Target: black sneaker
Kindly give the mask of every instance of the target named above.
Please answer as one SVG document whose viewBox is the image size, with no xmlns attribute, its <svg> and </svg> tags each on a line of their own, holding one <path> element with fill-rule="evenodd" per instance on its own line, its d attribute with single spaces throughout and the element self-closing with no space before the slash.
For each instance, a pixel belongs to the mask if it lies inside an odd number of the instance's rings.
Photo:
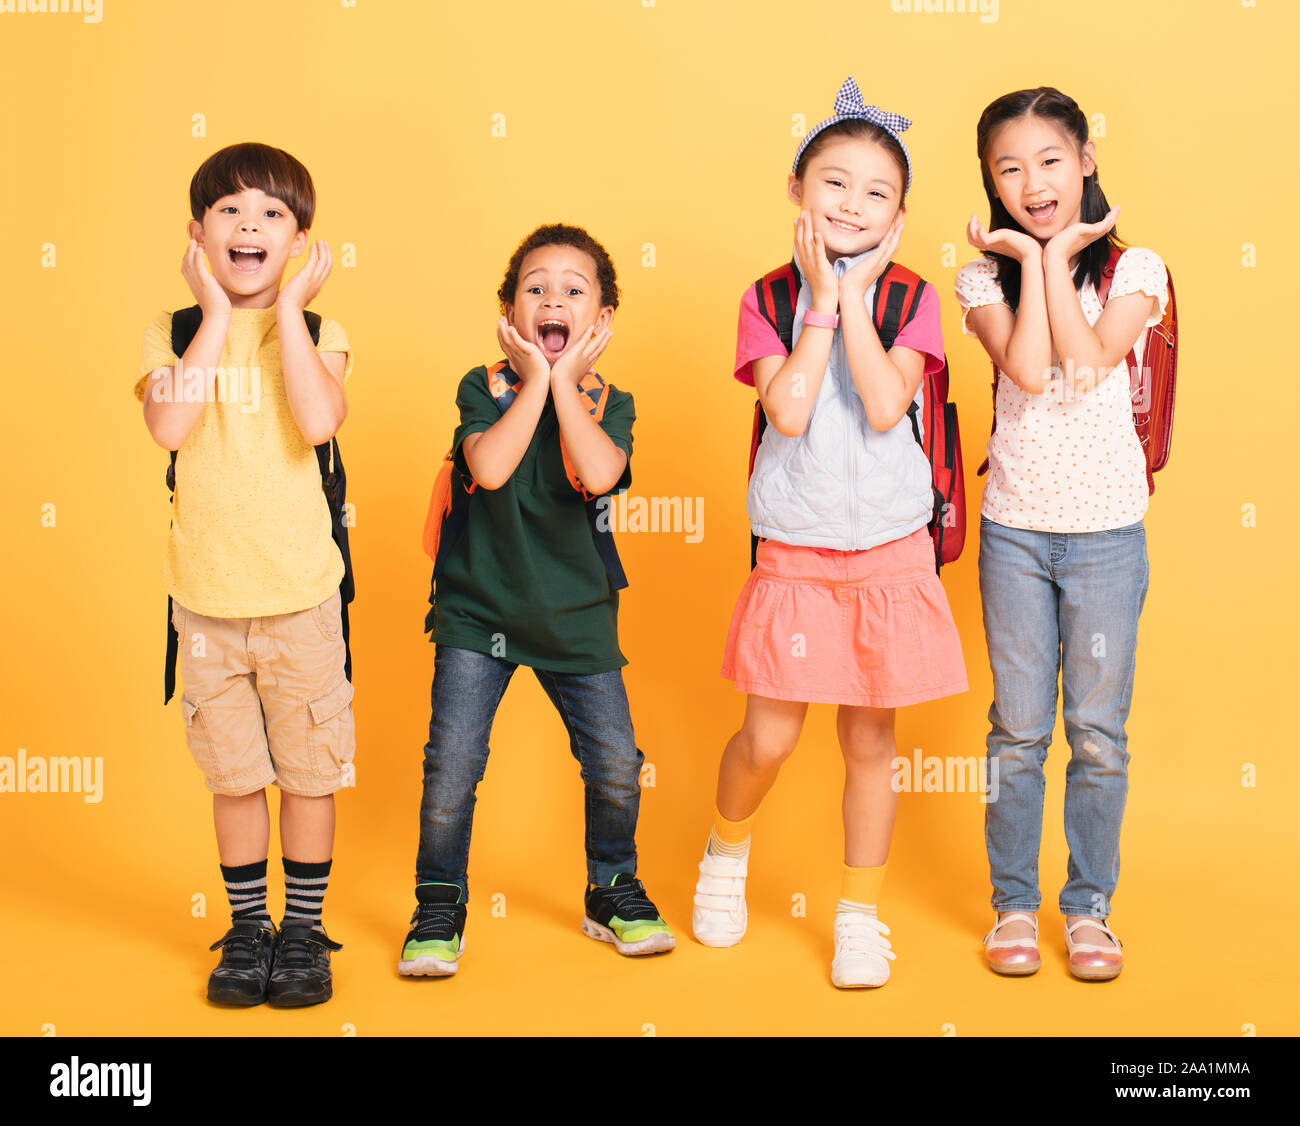
<svg viewBox="0 0 1300 1126">
<path fill-rule="evenodd" d="M 332 997 L 332 981 L 329 953 L 343 948 L 331 939 L 311 920 L 287 919 L 282 922 L 276 943 L 274 964 L 269 981 L 267 999 L 271 1005 L 279 1007 L 300 1007 L 322 1003 Z"/>
<path fill-rule="evenodd" d="M 612 943 L 621 955 L 639 955 L 670 951 L 676 946 L 673 934 L 646 893 L 640 880 L 629 874 L 619 873 L 609 887 L 589 886 L 585 898 L 586 913 L 582 921 L 582 929 L 585 934 L 600 941 Z"/>
<path fill-rule="evenodd" d="M 399 974 L 407 976 L 450 976 L 458 970 L 458 959 L 464 948 L 464 927 L 467 907 L 461 900 L 461 890 L 458 885 L 441 883 L 421 883 L 416 886 L 417 904 L 398 964 Z"/>
<path fill-rule="evenodd" d="M 222 949 L 219 965 L 210 973 L 207 989 L 208 1001 L 245 1007 L 260 1004 L 267 1000 L 267 989 L 276 941 L 275 926 L 267 919 L 235 921 L 226 935 L 211 946 L 210 950 Z"/>
</svg>

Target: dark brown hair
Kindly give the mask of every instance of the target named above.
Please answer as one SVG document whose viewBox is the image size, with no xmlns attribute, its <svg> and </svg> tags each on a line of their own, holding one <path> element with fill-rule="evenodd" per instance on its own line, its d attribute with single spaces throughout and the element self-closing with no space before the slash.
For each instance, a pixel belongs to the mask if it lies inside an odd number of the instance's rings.
<svg viewBox="0 0 1300 1126">
<path fill-rule="evenodd" d="M 1089 139 L 1089 127 L 1084 113 L 1073 99 L 1051 86 L 1012 92 L 997 99 L 984 109 L 977 126 L 977 148 L 984 187 L 990 206 L 989 230 L 1010 229 L 1027 233 L 1010 215 L 998 197 L 988 156 L 992 136 L 1002 125 L 1019 118 L 1035 116 L 1055 123 L 1067 137 L 1072 138 L 1080 152 Z M 1111 248 L 1122 243 L 1113 227 L 1107 235 L 1094 241 L 1080 253 L 1073 276 L 1074 285 L 1079 289 L 1088 278 L 1097 289 Z M 1110 207 L 1100 187 L 1098 172 L 1095 166 L 1094 171 L 1083 179 L 1080 219 L 1085 223 L 1095 223 L 1104 219 Z M 998 266 L 998 281 L 1007 302 L 1013 310 L 1017 309 L 1020 290 L 1020 264 L 1015 258 L 989 253 Z"/>
<path fill-rule="evenodd" d="M 582 228 L 561 224 L 552 224 L 539 227 L 522 241 L 512 255 L 504 279 L 497 294 L 503 312 L 506 305 L 515 303 L 521 267 L 527 254 L 536 249 L 556 245 L 570 246 L 590 255 L 596 265 L 602 306 L 618 307 L 620 295 L 613 263 L 605 248 Z"/>
<path fill-rule="evenodd" d="M 249 189 L 257 189 L 284 202 L 296 220 L 300 230 L 309 229 L 313 221 L 316 201 L 312 179 L 306 167 L 287 152 L 261 143 L 247 142 L 225 147 L 207 158 L 193 176 L 189 192 L 192 217 L 201 223 L 206 210 L 221 198 Z"/>
<path fill-rule="evenodd" d="M 881 126 L 864 119 L 850 119 L 833 124 L 815 136 L 800 155 L 795 170 L 796 178 L 802 181 L 808 162 L 830 141 L 843 136 L 872 141 L 884 147 L 899 168 L 904 199 L 909 185 L 908 164 L 906 156 L 897 138 Z"/>
</svg>

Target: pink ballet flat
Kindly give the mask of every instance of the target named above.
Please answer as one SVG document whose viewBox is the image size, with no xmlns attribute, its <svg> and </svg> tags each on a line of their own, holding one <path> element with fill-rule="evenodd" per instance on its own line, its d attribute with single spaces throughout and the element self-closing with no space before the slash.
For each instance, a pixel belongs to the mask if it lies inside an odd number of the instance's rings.
<svg viewBox="0 0 1300 1126">
<path fill-rule="evenodd" d="M 1012 912 L 996 922 L 984 939 L 986 958 L 990 969 L 999 974 L 1010 976 L 1025 976 L 1037 972 L 1042 964 L 1037 946 L 1038 926 L 1036 916 L 1023 912 Z M 1017 920 L 1029 923 L 1033 929 L 1033 937 L 999 939 L 995 937 L 999 929 L 1006 924 Z"/>
<path fill-rule="evenodd" d="M 1071 975 L 1081 980 L 1109 980 L 1118 976 L 1124 966 L 1120 940 L 1106 925 L 1104 920 L 1088 917 L 1065 926 L 1066 944 L 1069 956 L 1068 968 Z M 1103 932 L 1113 940 L 1113 944 L 1101 945 L 1073 941 L 1073 932 L 1083 927 L 1093 927 Z"/>
</svg>

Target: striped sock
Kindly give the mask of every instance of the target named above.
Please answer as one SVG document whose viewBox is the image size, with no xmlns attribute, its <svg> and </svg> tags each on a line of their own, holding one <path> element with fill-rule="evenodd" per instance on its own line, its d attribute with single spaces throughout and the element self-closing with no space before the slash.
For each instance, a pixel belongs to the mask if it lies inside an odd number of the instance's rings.
<svg viewBox="0 0 1300 1126">
<path fill-rule="evenodd" d="M 726 818 L 715 808 L 715 821 L 711 831 L 707 847 L 709 853 L 716 856 L 743 857 L 747 855 L 750 847 L 750 830 L 757 812 L 740 821 L 732 821 Z"/>
<path fill-rule="evenodd" d="M 321 862 L 298 862 L 285 857 L 283 863 L 285 878 L 285 921 L 297 919 L 311 921 L 319 928 L 332 859 Z"/>
<path fill-rule="evenodd" d="M 837 912 L 854 911 L 877 917 L 877 906 L 885 876 L 887 863 L 874 867 L 853 867 L 845 865 L 843 870 L 841 896 L 837 904 Z"/>
<path fill-rule="evenodd" d="M 220 865 L 222 875 L 231 909 L 232 922 L 256 920 L 271 923 L 266 905 L 267 883 L 267 859 L 261 861 L 239 866 Z"/>
</svg>

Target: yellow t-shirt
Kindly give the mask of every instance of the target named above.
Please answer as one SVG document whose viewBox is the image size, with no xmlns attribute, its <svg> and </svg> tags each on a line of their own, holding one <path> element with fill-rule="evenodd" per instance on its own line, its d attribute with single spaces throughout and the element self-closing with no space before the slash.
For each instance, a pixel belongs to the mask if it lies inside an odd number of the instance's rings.
<svg viewBox="0 0 1300 1126">
<path fill-rule="evenodd" d="M 292 415 L 284 389 L 275 306 L 262 309 L 234 308 L 221 360 L 225 380 L 212 381 L 206 393 L 197 383 L 176 388 L 207 398 L 205 409 L 177 454 L 172 524 L 164 567 L 164 586 L 171 597 L 194 613 L 225 618 L 267 616 L 303 610 L 321 603 L 338 588 L 343 575 L 343 561 L 332 539 L 329 512 L 314 448 L 304 439 Z M 146 328 L 135 396 L 142 401 L 149 372 L 178 362 L 171 349 L 171 314 L 163 311 Z M 344 380 L 350 375 L 353 361 L 345 333 L 335 321 L 322 319 L 317 352 L 347 352 Z"/>
</svg>

